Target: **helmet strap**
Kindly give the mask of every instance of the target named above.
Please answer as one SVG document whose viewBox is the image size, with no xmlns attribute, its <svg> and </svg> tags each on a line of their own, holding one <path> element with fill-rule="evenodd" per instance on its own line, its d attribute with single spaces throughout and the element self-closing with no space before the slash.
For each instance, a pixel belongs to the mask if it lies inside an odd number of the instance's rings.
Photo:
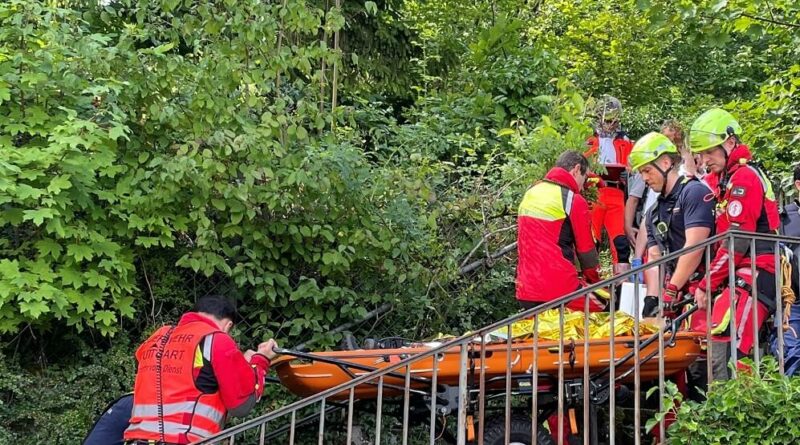
<svg viewBox="0 0 800 445">
<path fill-rule="evenodd" d="M 673 170 L 674 166 L 673 162 L 666 170 L 662 170 L 655 162 L 653 162 L 653 166 L 662 176 L 664 180 L 664 186 L 662 187 L 661 194 L 662 196 L 666 196 L 666 192 L 668 183 L 668 176 L 669 172 Z"/>
</svg>

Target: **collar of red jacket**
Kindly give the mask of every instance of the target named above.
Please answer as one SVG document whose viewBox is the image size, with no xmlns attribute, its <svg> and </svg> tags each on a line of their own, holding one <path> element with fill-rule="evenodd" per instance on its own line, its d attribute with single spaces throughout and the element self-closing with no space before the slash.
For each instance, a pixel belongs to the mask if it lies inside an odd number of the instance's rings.
<svg viewBox="0 0 800 445">
<path fill-rule="evenodd" d="M 567 187 L 575 193 L 580 193 L 577 183 L 570 173 L 564 169 L 560 167 L 554 167 L 545 175 L 545 180 L 556 183 L 563 186 Z"/>
<path fill-rule="evenodd" d="M 752 160 L 752 155 L 750 151 L 748 146 L 742 144 L 736 146 L 731 152 L 728 157 L 727 170 L 731 173 L 737 169 L 743 164 L 741 160 L 744 159 L 748 161 Z"/>
<path fill-rule="evenodd" d="M 215 321 L 196 312 L 188 312 L 183 314 L 179 321 L 178 325 L 182 325 L 193 322 L 203 322 L 215 328 L 219 328 Z"/>
</svg>

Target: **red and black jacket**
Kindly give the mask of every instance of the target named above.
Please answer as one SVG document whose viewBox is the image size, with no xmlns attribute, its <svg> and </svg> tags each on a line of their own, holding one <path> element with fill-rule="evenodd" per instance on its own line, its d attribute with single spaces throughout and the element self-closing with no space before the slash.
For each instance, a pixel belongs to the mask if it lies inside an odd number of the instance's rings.
<svg viewBox="0 0 800 445">
<path fill-rule="evenodd" d="M 588 204 L 582 196 L 575 180 L 566 170 L 557 167 L 550 170 L 543 181 L 538 182 L 527 191 L 519 207 L 518 216 L 518 247 L 519 259 L 516 284 L 516 298 L 523 301 L 546 302 L 559 298 L 580 288 L 583 284 L 575 267 L 575 260 L 579 262 L 585 280 L 590 283 L 599 281 L 598 256 L 591 230 L 591 222 Z M 583 310 L 584 303 L 582 299 L 573 305 L 575 310 Z M 593 310 L 603 309 L 593 306 Z"/>
</svg>

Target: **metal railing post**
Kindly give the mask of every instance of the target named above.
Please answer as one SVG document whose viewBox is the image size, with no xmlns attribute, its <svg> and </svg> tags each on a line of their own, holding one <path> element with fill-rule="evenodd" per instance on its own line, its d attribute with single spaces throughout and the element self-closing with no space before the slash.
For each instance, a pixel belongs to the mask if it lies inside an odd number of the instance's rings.
<svg viewBox="0 0 800 445">
<path fill-rule="evenodd" d="M 584 324 L 583 379 L 583 438 L 584 444 L 590 443 L 589 426 L 591 425 L 589 412 L 590 404 L 590 392 L 589 365 L 590 355 L 589 353 L 590 325 L 589 321 L 590 299 L 588 292 L 585 297 L 584 308 Z M 613 306 L 608 309 L 613 312 Z"/>
<path fill-rule="evenodd" d="M 506 329 L 507 330 L 506 347 L 506 361 L 505 384 L 505 398 L 504 421 L 504 439 L 506 443 L 510 442 L 511 408 L 511 387 L 512 379 L 511 374 L 512 362 L 511 358 L 512 354 L 512 334 L 513 336 L 512 324 L 509 324 Z"/>
<path fill-rule="evenodd" d="M 785 375 L 785 356 L 784 345 L 783 316 L 782 285 L 782 270 L 780 256 L 779 245 L 778 241 L 775 241 L 774 253 L 775 259 L 775 268 L 776 310 L 777 327 L 776 329 L 777 337 L 779 370 L 781 375 Z"/>
<path fill-rule="evenodd" d="M 750 318 L 752 321 L 753 349 L 753 354 L 755 366 L 755 373 L 759 372 L 760 355 L 759 338 L 759 330 L 760 326 L 758 322 L 758 292 L 756 262 L 756 239 L 751 239 L 749 252 L 750 258 L 751 289 L 750 302 Z M 742 331 L 744 331 L 744 327 L 742 327 Z"/>
<path fill-rule="evenodd" d="M 564 425 L 564 365 L 563 361 L 564 347 L 564 315 L 565 307 L 563 304 L 559 306 L 559 331 L 558 354 L 558 411 L 557 415 L 558 421 L 558 425 L 557 429 L 558 433 L 558 444 L 563 445 Z"/>
<path fill-rule="evenodd" d="M 664 334 L 663 329 L 659 329 L 658 334 L 658 365 L 659 369 L 658 390 L 658 399 L 659 412 L 664 412 L 665 375 L 664 352 Z M 665 322 L 664 310 L 663 291 L 663 286 L 666 280 L 666 273 L 663 264 L 659 266 L 658 292 L 659 296 L 658 319 Z M 665 418 L 662 418 L 659 422 L 659 439 L 660 443 L 665 443 L 666 438 L 665 431 Z"/>
<path fill-rule="evenodd" d="M 534 315 L 533 332 L 533 337 L 532 376 L 532 438 L 538 438 L 539 417 L 538 392 L 539 392 L 538 371 L 539 359 L 538 355 L 539 349 L 539 314 Z"/>
<path fill-rule="evenodd" d="M 437 356 L 435 353 L 432 357 L 431 399 L 430 406 L 430 428 L 429 441 L 430 445 L 434 445 L 436 437 L 436 417 L 438 393 L 438 361 Z"/>
<path fill-rule="evenodd" d="M 634 372 L 634 431 L 635 429 L 634 442 L 635 445 L 640 445 L 641 440 L 640 436 L 641 430 L 641 401 L 640 348 L 640 320 L 641 312 L 638 288 L 634 292 Z M 659 302 L 663 297 L 659 295 Z"/>
<path fill-rule="evenodd" d="M 609 427 L 609 443 L 615 444 L 616 422 L 616 372 L 615 368 L 616 364 L 615 331 L 616 331 L 615 320 L 616 311 L 612 310 L 609 315 L 610 332 L 609 349 Z M 616 293 L 616 287 L 612 282 L 610 294 L 610 303 L 612 308 L 614 308 L 614 301 Z"/>
<path fill-rule="evenodd" d="M 736 288 L 734 256 L 735 254 L 735 234 L 731 233 L 728 240 L 728 260 L 729 278 L 728 282 L 729 292 L 729 321 L 728 325 L 730 352 L 730 361 L 728 367 L 731 373 L 731 378 L 736 378 L 737 374 L 738 352 L 738 346 L 736 312 L 737 295 Z M 731 367 L 731 362 L 734 364 Z"/>
<path fill-rule="evenodd" d="M 712 310 L 714 302 L 714 298 L 710 283 L 711 283 L 710 273 L 711 255 L 711 245 L 705 246 L 705 277 L 704 277 L 706 293 L 705 297 L 707 301 L 705 317 L 706 315 L 706 368 L 708 385 L 710 386 L 714 379 L 713 366 L 713 341 L 711 333 L 712 331 Z"/>
<path fill-rule="evenodd" d="M 459 364 L 459 387 L 457 431 L 457 445 L 466 445 L 466 415 L 468 402 L 467 373 L 468 343 L 469 342 L 461 344 Z"/>
</svg>

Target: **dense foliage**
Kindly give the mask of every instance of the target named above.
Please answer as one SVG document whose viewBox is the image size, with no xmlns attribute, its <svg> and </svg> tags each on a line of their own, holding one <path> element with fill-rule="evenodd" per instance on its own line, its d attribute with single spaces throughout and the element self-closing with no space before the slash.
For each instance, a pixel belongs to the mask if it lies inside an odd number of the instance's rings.
<svg viewBox="0 0 800 445">
<path fill-rule="evenodd" d="M 237 332 L 245 345 L 273 335 L 286 345 L 309 341 L 328 346 L 339 339 L 325 332 L 390 302 L 392 311 L 353 327 L 360 335 L 421 337 L 470 329 L 513 312 L 514 253 L 474 264 L 513 242 L 516 204 L 524 191 L 565 148 L 581 148 L 589 132 L 593 99 L 606 92 L 620 97 L 625 105 L 624 124 L 633 139 L 670 117 L 688 121 L 709 104 L 722 105 L 739 114 L 748 141 L 778 178 L 798 158 L 800 87 L 800 2 L 795 0 L 723 1 L 468 1 L 162 0 L 11 0 L 0 3 L 0 331 L 4 363 L 0 371 L 0 440 L 37 443 L 44 437 L 76 442 L 94 414 L 131 384 L 132 348 L 155 326 L 174 319 L 200 295 L 216 291 L 235 297 L 246 319 Z"/>
<path fill-rule="evenodd" d="M 759 372 L 742 373 L 737 379 L 724 382 L 715 382 L 709 392 L 707 402 L 701 404 L 691 401 L 685 401 L 676 409 L 676 422 L 669 429 L 670 443 L 675 445 L 702 443 L 715 444 L 783 444 L 794 443 L 800 432 L 800 413 L 795 409 L 789 409 L 800 404 L 800 380 L 782 376 L 779 371 L 777 361 L 771 357 L 766 357 L 760 365 Z"/>
</svg>

